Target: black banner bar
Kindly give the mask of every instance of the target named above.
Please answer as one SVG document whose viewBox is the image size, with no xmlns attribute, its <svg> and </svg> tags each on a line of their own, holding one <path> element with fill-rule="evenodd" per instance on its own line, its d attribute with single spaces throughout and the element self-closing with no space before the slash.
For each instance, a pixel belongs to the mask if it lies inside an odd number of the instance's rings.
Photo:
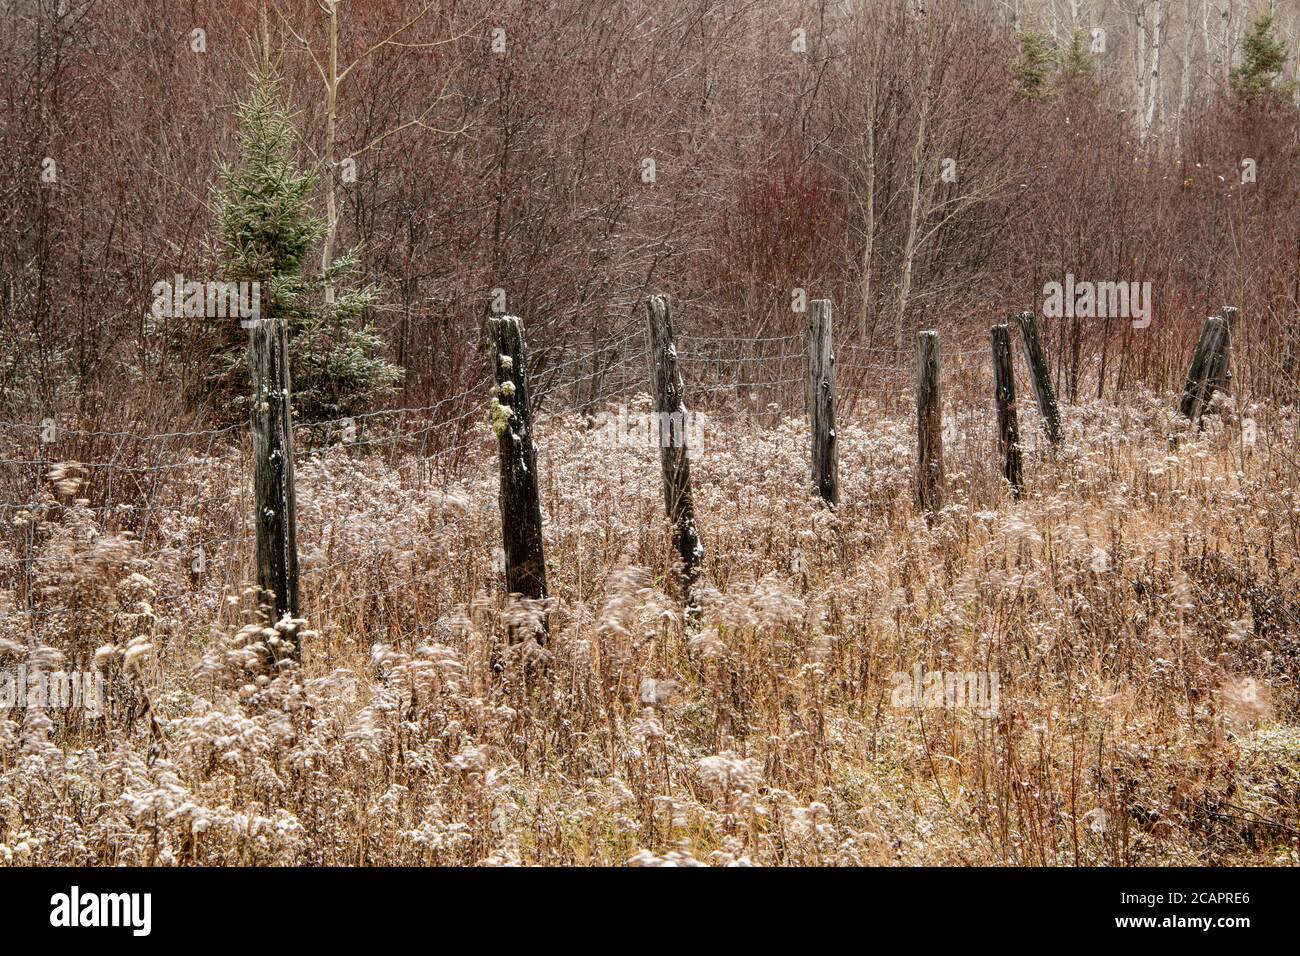
<svg viewBox="0 0 1300 956">
<path fill-rule="evenodd" d="M 615 946 L 663 934 L 665 943 L 687 932 L 693 941 L 716 939 L 732 948 L 746 938 L 763 945 L 774 924 L 815 937 L 835 927 L 860 934 L 945 936 L 959 943 L 1134 938 L 1180 940 L 1194 934 L 1230 945 L 1261 929 L 1277 932 L 1294 925 L 1294 869 L 996 869 L 718 870 L 674 877 L 639 870 L 365 869 L 7 869 L 0 869 L 0 916 L 18 939 L 33 934 L 55 939 L 76 934 L 83 943 L 112 939 L 118 945 L 182 944 L 223 945 L 272 940 L 338 942 L 341 933 L 396 933 L 405 923 L 412 934 L 447 931 L 488 934 L 494 944 L 573 932 Z"/>
</svg>

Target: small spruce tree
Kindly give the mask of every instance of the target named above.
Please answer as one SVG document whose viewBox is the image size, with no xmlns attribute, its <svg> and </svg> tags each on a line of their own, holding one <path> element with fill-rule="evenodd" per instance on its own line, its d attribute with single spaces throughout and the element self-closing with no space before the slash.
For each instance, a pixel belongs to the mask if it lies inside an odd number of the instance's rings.
<svg viewBox="0 0 1300 956">
<path fill-rule="evenodd" d="M 1057 61 L 1057 54 L 1050 36 L 1044 32 L 1030 30 L 1019 34 L 1020 53 L 1013 68 L 1020 94 L 1028 99 L 1040 99 L 1053 95 L 1050 80 Z"/>
<path fill-rule="evenodd" d="M 1096 89 L 1096 64 L 1095 57 L 1085 46 L 1084 33 L 1077 28 L 1073 33 L 1068 47 L 1060 58 L 1058 75 L 1055 81 L 1064 92 L 1090 92 Z"/>
<path fill-rule="evenodd" d="M 1289 56 L 1287 43 L 1272 36 L 1273 16 L 1264 12 L 1254 22 L 1251 29 L 1242 40 L 1242 63 L 1230 71 L 1229 78 L 1231 90 L 1238 100 L 1245 103 L 1253 102 L 1260 98 L 1273 96 L 1289 98 L 1294 94 L 1294 84 L 1278 82 Z"/>
<path fill-rule="evenodd" d="M 248 97 L 239 107 L 242 154 L 238 167 L 222 164 L 216 211 L 227 281 L 258 281 L 262 317 L 286 321 L 289 336 L 290 366 L 295 417 L 308 421 L 351 416 L 394 388 L 402 371 L 381 357 L 382 340 L 363 318 L 379 291 L 375 285 L 354 285 L 360 264 L 356 248 L 337 258 L 328 271 L 312 273 L 313 253 L 325 235 L 325 223 L 312 212 L 315 176 L 299 166 L 296 157 L 297 135 L 280 81 L 264 55 Z M 237 400 L 246 395 L 246 352 L 238 342 L 227 342 L 218 376 Z M 333 284 L 338 294 L 331 306 L 324 303 L 324 288 Z"/>
</svg>

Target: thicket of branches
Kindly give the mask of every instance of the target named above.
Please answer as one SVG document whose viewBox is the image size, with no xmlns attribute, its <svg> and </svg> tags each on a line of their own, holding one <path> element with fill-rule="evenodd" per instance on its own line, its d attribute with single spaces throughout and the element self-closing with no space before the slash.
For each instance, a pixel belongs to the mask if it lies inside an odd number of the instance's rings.
<svg viewBox="0 0 1300 956">
<path fill-rule="evenodd" d="M 1020 3 L 890 0 L 856 3 L 597 0 L 298 2 L 163 3 L 158 0 L 44 0 L 0 10 L 0 408 L 15 419 L 69 412 L 88 424 L 211 419 L 207 387 L 220 356 L 210 323 L 148 317 L 151 286 L 170 277 L 225 279 L 214 195 L 220 163 L 238 158 L 238 104 L 247 97 L 263 15 L 308 167 L 315 167 L 325 234 L 307 269 L 319 271 L 356 246 L 363 280 L 382 290 L 366 314 L 403 376 L 399 401 L 426 404 L 477 381 L 483 319 L 499 303 L 528 322 L 538 373 L 607 343 L 601 362 L 615 358 L 644 293 L 660 289 L 676 297 L 686 328 L 736 336 L 797 333 L 806 318 L 791 311 L 792 289 L 835 299 L 839 336 L 893 348 L 924 326 L 965 336 L 1018 309 L 1039 307 L 1044 282 L 1064 276 L 1153 282 L 1154 324 L 1143 332 L 1122 321 L 1065 321 L 1046 330 L 1067 399 L 1142 385 L 1177 386 L 1202 318 L 1227 301 L 1243 308 L 1243 382 L 1291 402 L 1297 349 L 1290 331 L 1300 295 L 1300 122 L 1286 77 L 1293 45 L 1277 23 L 1249 35 L 1214 74 L 1183 84 L 1176 115 L 1134 109 L 1126 23 L 1112 25 L 1106 52 L 1093 53 L 1087 34 L 1037 29 Z M 1247 159 L 1258 176 L 1242 183 Z"/>
</svg>

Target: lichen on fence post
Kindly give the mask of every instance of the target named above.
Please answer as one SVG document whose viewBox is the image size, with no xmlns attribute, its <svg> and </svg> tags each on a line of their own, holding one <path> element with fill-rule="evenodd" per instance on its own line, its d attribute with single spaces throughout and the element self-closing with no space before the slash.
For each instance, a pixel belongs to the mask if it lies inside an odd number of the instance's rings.
<svg viewBox="0 0 1300 956">
<path fill-rule="evenodd" d="M 1014 498 L 1019 499 L 1023 489 L 1021 454 L 1016 405 L 1016 400 L 1009 328 L 1005 323 L 991 327 L 991 338 L 994 376 L 994 390 L 997 420 L 998 447 L 1003 476 L 1009 484 Z"/>
<path fill-rule="evenodd" d="M 544 601 L 548 596 L 532 413 L 529 397 L 525 343 L 521 319 L 511 316 L 489 319 L 490 334 L 495 353 L 493 361 L 496 385 L 492 394 L 491 423 L 498 442 L 500 486 L 499 495 L 507 593 L 536 601 Z M 544 644 L 548 633 L 544 610 L 532 635 Z M 511 627 L 511 641 L 517 641 L 527 636 L 521 627 Z"/>
<path fill-rule="evenodd" d="M 917 456 L 915 478 L 915 506 L 930 520 L 942 508 L 944 475 L 942 439 L 942 418 L 939 375 L 940 365 L 938 332 L 933 331 L 918 332 L 917 375 Z"/>
<path fill-rule="evenodd" d="M 674 549 L 681 565 L 679 579 L 682 599 L 689 612 L 695 608 L 694 586 L 702 568 L 705 552 L 696 521 L 690 475 L 683 379 L 678 368 L 670 304 L 666 296 L 652 295 L 647 298 L 647 315 L 649 330 L 651 386 L 659 432 L 666 513 L 672 525 Z"/>
<path fill-rule="evenodd" d="M 828 505 L 835 506 L 839 502 L 838 470 L 836 448 L 836 362 L 833 337 L 831 299 L 818 299 L 811 302 L 809 347 L 810 351 L 809 382 L 809 408 L 811 431 L 813 481 L 820 496 Z"/>
<path fill-rule="evenodd" d="M 258 317 L 250 323 L 250 364 L 252 395 L 250 412 L 254 473 L 257 586 L 274 624 L 285 617 L 299 618 L 299 576 L 296 537 L 296 508 L 287 331 L 283 321 Z M 289 630 L 289 640 L 296 640 Z"/>
</svg>

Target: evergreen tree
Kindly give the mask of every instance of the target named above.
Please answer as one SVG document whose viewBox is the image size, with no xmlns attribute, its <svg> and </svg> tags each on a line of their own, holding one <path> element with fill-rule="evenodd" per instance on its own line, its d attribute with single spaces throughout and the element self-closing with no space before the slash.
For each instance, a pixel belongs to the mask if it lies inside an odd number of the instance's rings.
<svg viewBox="0 0 1300 956">
<path fill-rule="evenodd" d="M 364 320 L 364 312 L 375 303 L 379 289 L 372 285 L 353 285 L 360 267 L 356 248 L 339 257 L 327 272 L 310 273 L 313 253 L 325 235 L 325 222 L 311 212 L 315 176 L 296 161 L 297 134 L 277 76 L 264 55 L 248 97 L 240 106 L 242 158 L 238 168 L 223 164 L 218 174 L 222 185 L 217 202 L 217 217 L 227 281 L 258 281 L 262 316 L 287 322 L 295 417 L 308 421 L 347 416 L 366 407 L 400 381 L 401 370 L 381 358 L 382 340 Z M 218 377 L 238 397 L 246 396 L 246 343 L 234 342 L 226 349 Z M 330 306 L 324 304 L 324 288 L 331 283 L 339 294 Z"/>
<path fill-rule="evenodd" d="M 1057 52 L 1048 33 L 1030 30 L 1019 34 L 1020 54 L 1013 68 L 1020 94 L 1029 99 L 1040 99 L 1052 95 L 1050 79 L 1057 60 Z"/>
<path fill-rule="evenodd" d="M 1094 56 L 1085 46 L 1084 33 L 1076 28 L 1072 35 L 1070 43 L 1060 60 L 1057 81 L 1059 87 L 1065 91 L 1090 91 L 1096 87 L 1096 65 Z"/>
<path fill-rule="evenodd" d="M 1241 102 L 1252 102 L 1260 97 L 1273 95 L 1290 98 L 1294 91 L 1294 83 L 1280 83 L 1279 79 L 1289 57 L 1287 43 L 1274 37 L 1271 31 L 1274 18 L 1265 12 L 1256 19 L 1250 31 L 1243 39 L 1241 64 L 1230 71 L 1230 85 L 1234 95 Z"/>
</svg>

